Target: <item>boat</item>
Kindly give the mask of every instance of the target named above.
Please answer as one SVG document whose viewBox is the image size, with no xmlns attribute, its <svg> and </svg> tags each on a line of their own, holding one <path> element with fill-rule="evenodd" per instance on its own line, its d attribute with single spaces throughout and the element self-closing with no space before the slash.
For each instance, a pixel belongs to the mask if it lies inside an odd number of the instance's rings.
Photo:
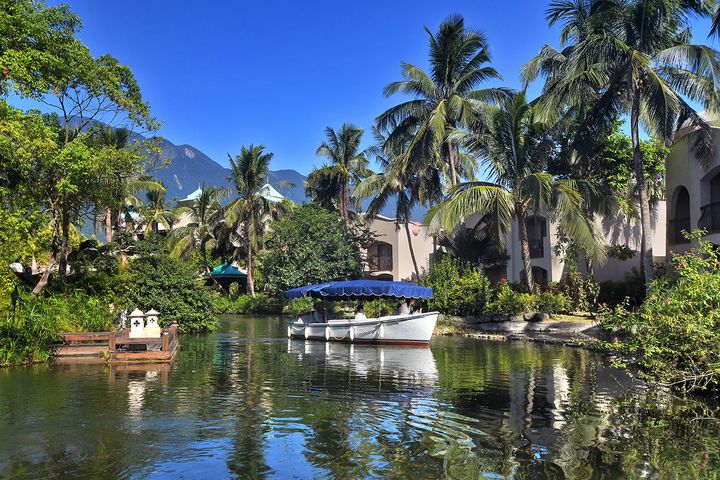
<svg viewBox="0 0 720 480">
<path fill-rule="evenodd" d="M 425 345 L 429 343 L 439 314 L 438 312 L 427 312 L 395 315 L 363 319 L 332 319 L 321 321 L 309 321 L 304 317 L 291 322 L 288 327 L 288 337 L 312 340 L 334 341 L 356 343 L 411 345 Z M 352 280 L 346 281 L 331 282 L 295 288 L 284 292 L 285 298 L 290 299 L 306 297 L 320 299 L 324 301 L 345 300 L 357 300 L 368 301 L 380 299 L 394 299 L 400 301 L 411 299 L 426 299 L 434 297 L 432 289 L 407 282 L 401 282 L 370 280 Z"/>
</svg>

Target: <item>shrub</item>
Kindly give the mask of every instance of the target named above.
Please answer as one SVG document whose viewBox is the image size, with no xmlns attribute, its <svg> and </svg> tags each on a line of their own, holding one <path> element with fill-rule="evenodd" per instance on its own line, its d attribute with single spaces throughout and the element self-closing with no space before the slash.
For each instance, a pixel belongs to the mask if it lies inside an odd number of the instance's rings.
<svg viewBox="0 0 720 480">
<path fill-rule="evenodd" d="M 720 256 L 712 244 L 700 240 L 701 232 L 693 232 L 692 238 L 699 241 L 698 247 L 673 258 L 674 275 L 669 279 L 656 279 L 651 286 L 649 296 L 637 310 L 632 310 L 626 303 L 613 310 L 605 310 L 601 317 L 603 327 L 616 335 L 612 342 L 607 342 L 604 346 L 624 355 L 626 362 L 632 360 L 644 376 L 687 391 L 707 388 L 717 390 L 720 385 L 720 282 Z"/>
<path fill-rule="evenodd" d="M 565 313 L 571 310 L 571 301 L 561 292 L 544 291 L 536 294 L 534 300 L 535 308 L 538 312 L 545 313 L 550 315 L 562 313 Z"/>
<path fill-rule="evenodd" d="M 153 308 L 160 312 L 159 321 L 165 328 L 174 321 L 178 321 L 178 328 L 181 333 L 207 331 L 215 328 L 217 321 L 214 314 L 211 292 L 196 275 L 194 267 L 170 256 L 157 246 L 149 245 L 141 245 L 145 242 L 138 242 L 138 249 L 142 254 L 130 262 L 128 272 L 124 282 L 123 306 L 131 310 L 137 308 L 143 311 Z"/>
<path fill-rule="evenodd" d="M 625 280 L 620 282 L 612 281 L 608 281 L 600 283 L 599 288 L 598 303 L 614 308 L 616 306 L 625 304 L 634 307 L 641 305 L 645 295 L 645 285 L 641 274 L 635 268 L 630 272 L 626 273 Z"/>
<path fill-rule="evenodd" d="M 275 298 L 261 293 L 257 293 L 255 298 L 248 294 L 243 294 L 234 299 L 226 296 L 215 296 L 213 299 L 213 309 L 215 313 L 222 314 L 274 314 L 283 313 L 284 309 L 284 303 L 282 299 Z M 286 313 L 293 313 L 289 311 Z M 296 307 L 290 307 L 291 309 Z"/>
<path fill-rule="evenodd" d="M 535 299 L 533 295 L 526 293 L 519 293 L 512 289 L 506 282 L 502 282 L 499 287 L 495 299 L 489 309 L 491 313 L 506 315 L 520 315 L 534 310 L 535 304 Z"/>
<path fill-rule="evenodd" d="M 313 309 L 314 299 L 307 297 L 303 297 L 299 298 L 296 298 L 289 301 L 286 304 L 282 309 L 283 313 L 295 316 L 301 316 L 312 311 Z"/>
<path fill-rule="evenodd" d="M 557 284 L 557 289 L 564 294 L 571 304 L 569 310 L 576 311 L 590 311 L 596 308 L 599 290 L 599 286 L 595 281 L 590 278 L 583 278 L 576 266 L 572 261 L 567 264 L 567 272 L 564 278 Z"/>
<path fill-rule="evenodd" d="M 427 306 L 429 310 L 434 310 L 453 315 L 457 314 L 454 294 L 456 294 L 455 286 L 459 283 L 461 275 L 461 270 L 460 263 L 456 260 L 448 256 L 445 256 L 432 265 L 428 272 L 421 277 L 420 283 L 433 289 L 434 298 L 427 301 Z"/>
<path fill-rule="evenodd" d="M 378 318 L 383 316 L 387 316 L 392 314 L 396 307 L 398 302 L 393 300 L 375 300 L 363 303 L 364 311 L 365 315 L 369 318 Z"/>
<path fill-rule="evenodd" d="M 28 296 L 20 298 L 14 311 L 6 312 L 0 316 L 0 366 L 33 363 L 48 360 L 50 353 L 50 344 L 57 340 L 59 334 L 64 332 L 105 331 L 113 329 L 114 317 L 104 300 L 88 295 L 79 290 L 62 295 L 52 295 L 33 298 Z"/>
<path fill-rule="evenodd" d="M 456 314 L 465 316 L 472 315 L 485 315 L 492 301 L 492 288 L 490 282 L 482 272 L 473 269 L 465 272 L 460 277 L 450 291 L 449 300 L 453 302 L 453 307 Z"/>
</svg>

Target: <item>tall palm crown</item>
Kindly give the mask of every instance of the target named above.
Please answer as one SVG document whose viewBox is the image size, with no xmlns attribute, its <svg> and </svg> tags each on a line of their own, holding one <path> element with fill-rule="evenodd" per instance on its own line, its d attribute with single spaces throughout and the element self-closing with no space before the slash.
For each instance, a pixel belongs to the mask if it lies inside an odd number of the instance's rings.
<svg viewBox="0 0 720 480">
<path fill-rule="evenodd" d="M 253 259 L 260 246 L 260 237 L 264 231 L 266 220 L 273 206 L 257 192 L 268 181 L 273 154 L 264 152 L 264 145 L 252 145 L 242 146 L 240 154 L 234 158 L 230 156 L 231 174 L 229 178 L 232 182 L 239 198 L 229 204 L 226 211 L 225 222 L 236 230 L 241 230 L 245 243 L 248 290 L 255 297 L 254 285 Z"/>
<path fill-rule="evenodd" d="M 162 191 L 154 190 L 150 190 L 146 192 L 147 201 L 141 206 L 140 211 L 146 223 L 146 233 L 159 233 L 160 225 L 168 232 L 172 229 L 173 223 L 178 219 L 179 211 L 172 209 L 166 201 L 164 188 Z"/>
<path fill-rule="evenodd" d="M 489 182 L 468 182 L 458 185 L 446 200 L 429 211 L 426 220 L 433 232 L 452 231 L 469 216 L 478 213 L 484 216 L 486 222 L 485 229 L 490 238 L 501 250 L 505 250 L 509 233 L 515 219 L 519 229 L 526 284 L 531 291 L 535 287 L 532 276 L 526 218 L 533 214 L 548 215 L 557 220 L 563 230 L 576 241 L 588 254 L 599 260 L 604 257 L 604 249 L 597 241 L 591 225 L 582 213 L 582 199 L 572 179 L 556 179 L 544 171 L 548 161 L 555 148 L 554 137 L 548 127 L 536 121 L 532 107 L 526 102 L 525 93 L 521 92 L 484 109 L 483 128 L 463 138 L 468 148 L 486 160 Z"/>
<path fill-rule="evenodd" d="M 215 248 L 216 240 L 214 233 L 215 228 L 223 219 L 224 212 L 221 206 L 221 201 L 229 196 L 229 190 L 224 188 L 208 187 L 203 186 L 200 194 L 185 211 L 190 220 L 186 225 L 173 230 L 170 237 L 173 254 L 184 259 L 188 258 L 192 251 L 199 251 L 202 256 L 206 272 L 209 272 L 209 265 L 207 259 L 207 250 Z"/>
<path fill-rule="evenodd" d="M 466 127 L 476 120 L 475 111 L 478 105 L 496 101 L 507 93 L 504 89 L 496 88 L 477 89 L 479 85 L 487 80 L 500 77 L 499 73 L 487 64 L 490 60 L 487 40 L 481 32 L 466 28 L 463 17 L 454 14 L 443 21 L 436 34 L 425 28 L 429 36 L 429 53 L 430 69 L 429 74 L 413 64 L 403 63 L 401 68 L 404 79 L 386 85 L 384 92 L 387 97 L 399 93 L 415 97 L 389 109 L 376 118 L 376 123 L 379 130 L 390 132 L 387 140 L 391 142 L 400 141 L 407 135 L 413 137 L 408 149 L 408 155 L 441 165 L 451 185 L 455 186 L 461 177 L 471 177 L 474 164 L 465 162 L 471 158 L 460 155 L 459 147 L 447 137 L 454 129 Z"/>
<path fill-rule="evenodd" d="M 326 128 L 326 139 L 317 149 L 316 154 L 327 159 L 329 164 L 321 168 L 316 176 L 322 178 L 326 184 L 336 184 L 335 188 L 338 194 L 337 206 L 342 216 L 347 218 L 351 202 L 350 186 L 358 183 L 370 173 L 365 151 L 360 149 L 361 140 L 364 130 L 346 122 L 339 130 L 335 131 L 330 127 Z"/>
<path fill-rule="evenodd" d="M 717 113 L 720 99 L 720 64 L 717 51 L 707 46 L 691 44 L 689 18 L 694 15 L 707 17 L 712 14 L 713 2 L 698 0 L 564 0 L 552 2 L 547 15 L 550 24 L 562 23 L 561 41 L 565 49 L 558 51 L 547 46 L 524 67 L 524 77 L 529 82 L 542 74 L 546 79 L 541 103 L 548 114 L 591 101 L 593 106 L 589 111 L 586 124 L 604 126 L 621 114 L 629 114 L 643 237 L 643 253 L 646 282 L 653 279 L 650 209 L 642 155 L 640 149 L 640 125 L 648 133 L 669 142 L 677 128 L 686 123 L 698 130 L 691 145 L 699 159 L 708 159 L 712 154 L 712 141 L 709 125 L 700 117 L 691 104 L 699 104 L 712 115 Z"/>
</svg>

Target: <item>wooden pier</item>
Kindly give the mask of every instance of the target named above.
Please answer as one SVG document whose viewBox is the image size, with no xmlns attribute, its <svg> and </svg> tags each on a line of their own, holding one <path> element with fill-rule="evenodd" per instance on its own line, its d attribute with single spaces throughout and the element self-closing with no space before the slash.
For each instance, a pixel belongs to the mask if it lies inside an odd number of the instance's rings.
<svg viewBox="0 0 720 480">
<path fill-rule="evenodd" d="M 179 348 L 179 338 L 177 332 L 177 324 L 173 324 L 170 328 L 162 329 L 160 337 L 141 337 L 131 338 L 127 330 L 112 332 L 67 333 L 60 336 L 60 343 L 54 345 L 54 357 L 63 361 L 74 359 L 96 359 L 113 363 L 159 363 L 172 362 Z"/>
</svg>

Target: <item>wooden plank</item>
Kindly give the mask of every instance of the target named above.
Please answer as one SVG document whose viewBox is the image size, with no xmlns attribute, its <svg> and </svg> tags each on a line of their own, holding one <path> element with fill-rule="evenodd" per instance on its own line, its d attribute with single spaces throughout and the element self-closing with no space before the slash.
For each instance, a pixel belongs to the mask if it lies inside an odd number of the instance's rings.
<svg viewBox="0 0 720 480">
<path fill-rule="evenodd" d="M 85 333 L 66 333 L 60 334 L 60 339 L 66 342 L 91 341 L 107 341 L 111 334 L 111 332 L 87 332 Z"/>
<path fill-rule="evenodd" d="M 100 356 L 108 351 L 107 345 L 83 345 L 61 345 L 54 348 L 53 356 L 60 357 L 85 356 Z"/>
<path fill-rule="evenodd" d="M 131 338 L 117 338 L 115 341 L 116 345 L 144 344 L 149 345 L 154 345 L 162 343 L 161 337 L 143 337 Z"/>
</svg>

